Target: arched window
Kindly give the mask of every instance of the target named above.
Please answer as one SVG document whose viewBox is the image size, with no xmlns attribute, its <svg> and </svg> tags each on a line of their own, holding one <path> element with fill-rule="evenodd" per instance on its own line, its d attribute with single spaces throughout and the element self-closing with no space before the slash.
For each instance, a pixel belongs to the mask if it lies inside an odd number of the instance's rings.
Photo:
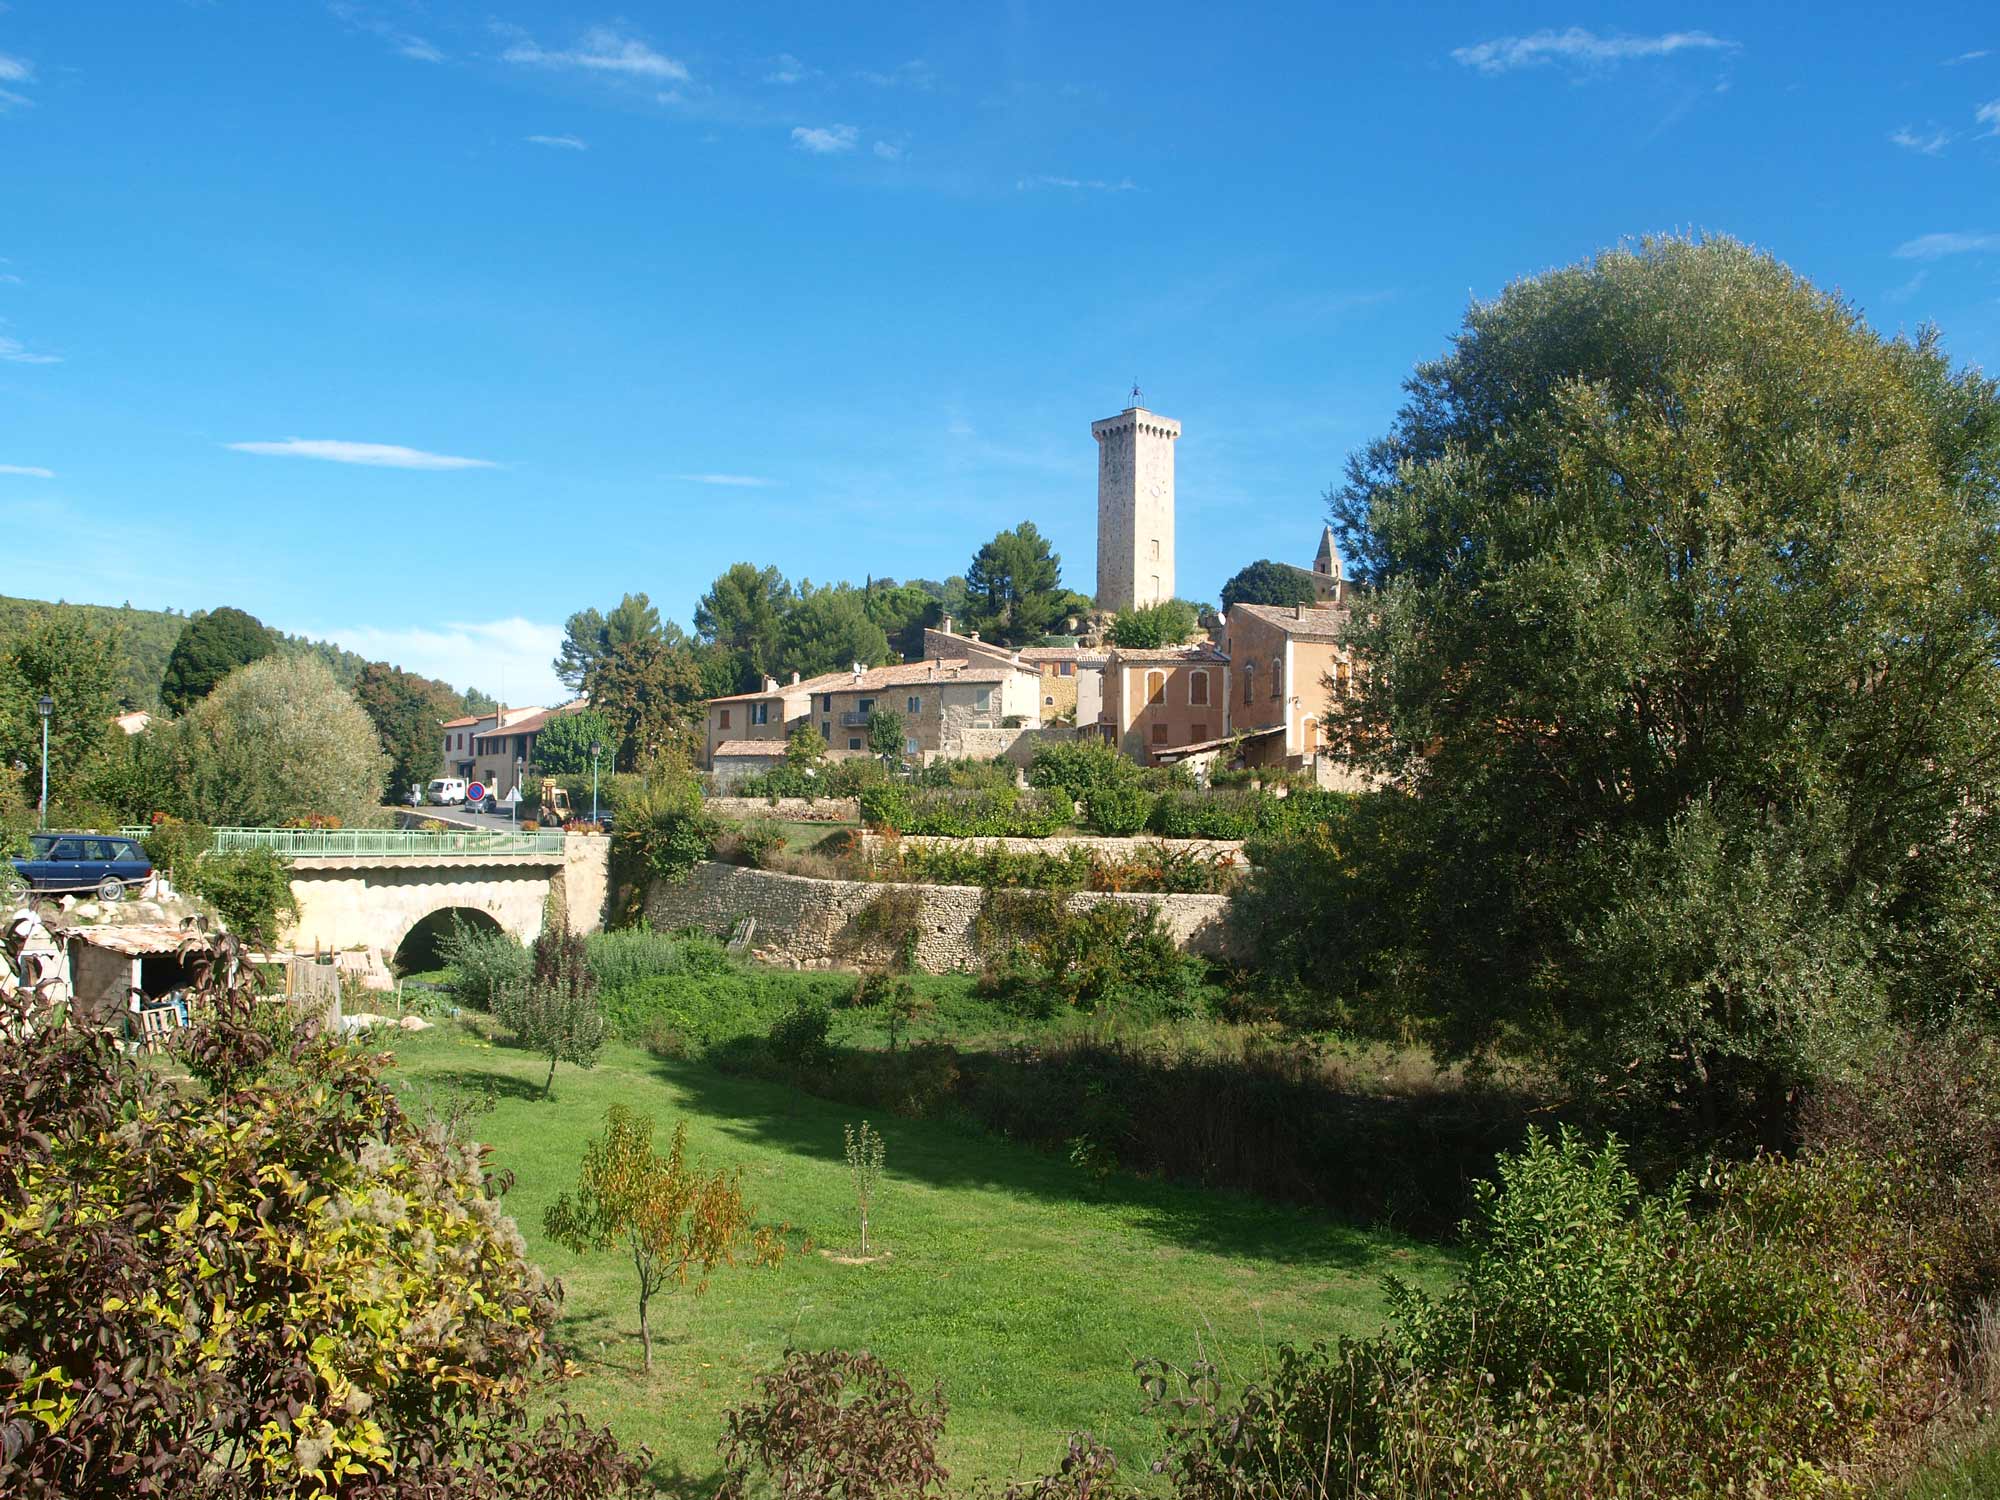
<svg viewBox="0 0 2000 1500">
<path fill-rule="evenodd" d="M 1190 706 L 1206 706 L 1210 703 L 1208 675 L 1206 670 L 1196 670 L 1190 673 L 1188 699 Z"/>
<path fill-rule="evenodd" d="M 1245 705 L 1253 704 L 1254 699 L 1257 664 L 1254 660 L 1245 663 L 1243 701 Z"/>
</svg>

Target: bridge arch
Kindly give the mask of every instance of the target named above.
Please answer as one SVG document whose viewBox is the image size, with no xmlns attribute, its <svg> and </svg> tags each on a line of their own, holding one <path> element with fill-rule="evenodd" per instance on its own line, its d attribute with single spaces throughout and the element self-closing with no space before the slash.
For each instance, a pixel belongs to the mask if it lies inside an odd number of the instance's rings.
<svg viewBox="0 0 2000 1500">
<path fill-rule="evenodd" d="M 370 948 L 389 960 L 396 956 L 413 930 L 442 913 L 454 910 L 477 912 L 525 945 L 538 936 L 556 868 L 526 861 L 470 858 L 454 861 L 301 859 L 292 866 L 290 883 L 300 909 L 292 942 L 301 948 Z"/>
<path fill-rule="evenodd" d="M 504 930 L 498 920 L 490 911 L 470 906 L 441 906 L 413 922 L 392 951 L 384 954 L 396 975 L 433 971 L 445 967 L 445 944 L 460 923 L 471 933 L 498 934 Z"/>
</svg>

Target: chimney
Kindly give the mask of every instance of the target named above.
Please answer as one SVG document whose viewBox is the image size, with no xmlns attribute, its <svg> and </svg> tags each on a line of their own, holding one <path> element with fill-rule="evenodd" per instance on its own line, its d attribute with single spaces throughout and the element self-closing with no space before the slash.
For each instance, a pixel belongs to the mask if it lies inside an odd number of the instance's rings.
<svg viewBox="0 0 2000 1500">
<path fill-rule="evenodd" d="M 852 664 L 852 673 L 856 684 L 858 685 L 864 676 L 866 669 L 863 664 L 857 661 Z"/>
<path fill-rule="evenodd" d="M 931 661 L 929 669 L 929 679 L 933 681 L 937 680 L 940 672 L 941 664 L 941 659 Z"/>
<path fill-rule="evenodd" d="M 1294 605 L 1294 617 L 1295 621 L 1301 621 L 1305 620 L 1307 607 L 1304 603 L 1299 603 Z"/>
<path fill-rule="evenodd" d="M 942 632 L 947 635 L 953 633 L 953 621 L 951 616 L 947 613 L 942 615 L 940 628 Z"/>
<path fill-rule="evenodd" d="M 790 674 L 790 686 L 797 686 L 800 681 L 800 676 L 799 672 L 795 670 Z"/>
<path fill-rule="evenodd" d="M 766 675 L 763 681 L 763 691 L 766 693 L 774 693 L 778 691 L 779 687 L 777 680 L 773 677 Z"/>
<path fill-rule="evenodd" d="M 968 639 L 978 642 L 981 638 L 979 630 L 973 630 L 968 633 Z"/>
</svg>

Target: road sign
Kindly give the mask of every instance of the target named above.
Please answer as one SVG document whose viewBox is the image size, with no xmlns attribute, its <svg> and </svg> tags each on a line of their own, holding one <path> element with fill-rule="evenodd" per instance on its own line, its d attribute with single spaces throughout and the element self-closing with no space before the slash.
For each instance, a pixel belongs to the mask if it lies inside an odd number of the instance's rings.
<svg viewBox="0 0 2000 1500">
<path fill-rule="evenodd" d="M 467 802 L 478 802 L 484 800 L 486 793 L 486 789 L 482 783 L 475 781 L 468 784 L 466 791 Z"/>
</svg>

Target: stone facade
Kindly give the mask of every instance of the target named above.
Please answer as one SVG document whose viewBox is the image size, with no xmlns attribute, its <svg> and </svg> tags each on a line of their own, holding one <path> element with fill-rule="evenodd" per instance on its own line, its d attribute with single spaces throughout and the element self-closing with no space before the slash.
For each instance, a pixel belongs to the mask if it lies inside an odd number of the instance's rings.
<svg viewBox="0 0 2000 1500">
<path fill-rule="evenodd" d="M 656 930 L 699 929 L 728 939 L 748 922 L 747 954 L 761 962 L 799 968 L 862 967 L 894 959 L 889 940 L 862 941 L 854 932 L 855 917 L 895 893 L 914 892 L 917 900 L 915 965 L 932 973 L 972 970 L 984 961 L 974 931 L 987 893 L 976 887 L 906 885 L 806 878 L 705 861 L 681 884 L 654 883 L 647 895 L 644 913 Z M 1182 950 L 1220 957 L 1233 956 L 1227 896 L 1080 893 L 1069 898 L 1073 910 L 1107 902 L 1158 906 L 1163 924 Z"/>
<path fill-rule="evenodd" d="M 1097 604 L 1100 609 L 1118 611 L 1151 605 L 1175 597 L 1175 495 L 1174 444 L 1180 434 L 1180 424 L 1134 405 L 1114 417 L 1092 423 L 1091 432 L 1099 447 Z"/>
<path fill-rule="evenodd" d="M 1354 691 L 1361 667 L 1340 640 L 1350 612 L 1339 606 L 1284 607 L 1238 604 L 1226 612 L 1216 633 L 1218 646 L 1230 657 L 1237 689 L 1231 711 L 1234 730 L 1247 736 L 1243 751 L 1247 765 L 1277 765 L 1313 771 L 1320 785 L 1343 790 L 1361 790 L 1365 781 L 1327 752 L 1322 725 L 1330 700 Z"/>
</svg>

